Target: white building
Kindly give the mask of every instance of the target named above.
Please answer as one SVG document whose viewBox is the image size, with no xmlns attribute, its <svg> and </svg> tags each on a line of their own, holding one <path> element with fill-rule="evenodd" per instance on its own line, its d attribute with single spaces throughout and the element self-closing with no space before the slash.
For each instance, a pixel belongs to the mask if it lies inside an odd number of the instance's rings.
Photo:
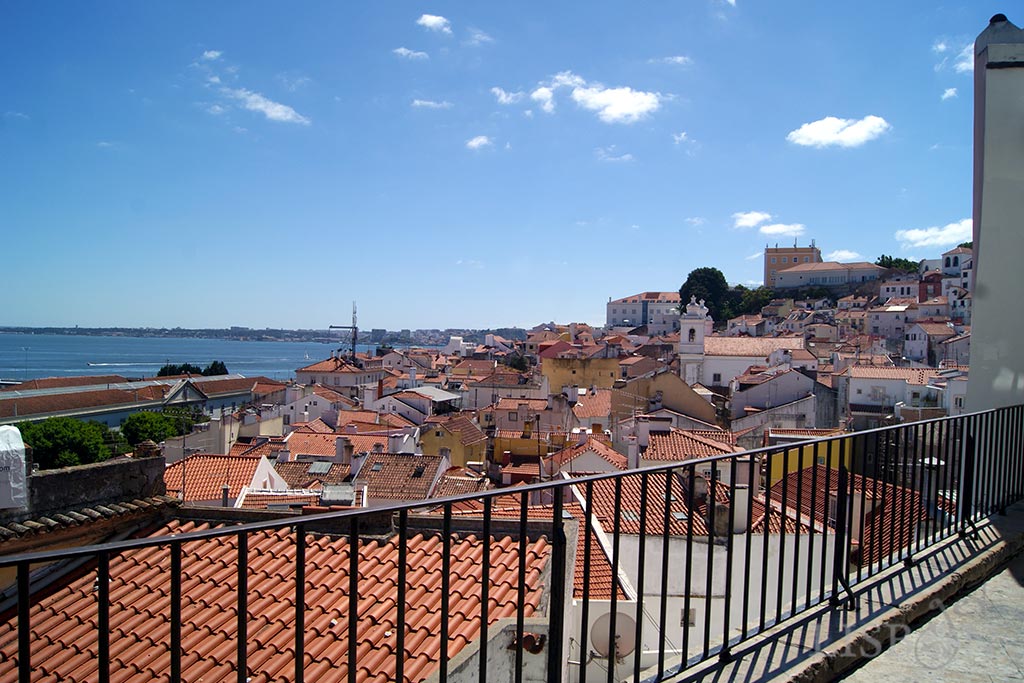
<svg viewBox="0 0 1024 683">
<path fill-rule="evenodd" d="M 822 263 L 802 263 L 778 272 L 776 279 L 776 288 L 780 289 L 812 286 L 833 287 L 844 287 L 853 286 L 877 280 L 886 269 L 871 263 L 863 262 L 848 263 L 824 262 Z"/>
<path fill-rule="evenodd" d="M 660 335 L 678 331 L 680 315 L 679 311 L 680 299 L 678 291 L 672 292 L 645 292 L 615 300 L 609 300 L 606 309 L 607 327 L 637 327 L 647 324 L 650 335 Z"/>
</svg>

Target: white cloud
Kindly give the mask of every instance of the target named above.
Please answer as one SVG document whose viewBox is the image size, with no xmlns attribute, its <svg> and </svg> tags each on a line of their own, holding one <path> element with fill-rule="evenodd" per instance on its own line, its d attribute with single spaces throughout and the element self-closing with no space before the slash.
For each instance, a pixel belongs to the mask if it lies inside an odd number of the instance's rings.
<svg viewBox="0 0 1024 683">
<path fill-rule="evenodd" d="M 760 226 L 759 230 L 760 234 L 769 235 L 798 236 L 804 234 L 806 227 L 802 224 L 772 224 Z"/>
<path fill-rule="evenodd" d="M 677 55 L 675 56 L 668 56 L 668 57 L 652 59 L 648 60 L 649 63 L 658 63 L 682 66 L 690 66 L 694 61 L 688 56 Z"/>
<path fill-rule="evenodd" d="M 726 0 L 724 1 L 732 7 L 736 7 L 736 0 Z"/>
<path fill-rule="evenodd" d="M 456 261 L 455 265 L 475 269 L 481 269 L 485 266 L 483 262 L 475 259 L 460 259 Z"/>
<path fill-rule="evenodd" d="M 438 101 L 418 99 L 414 99 L 411 104 L 411 106 L 416 108 L 439 109 L 448 109 L 452 107 L 452 103 L 445 101 Z"/>
<path fill-rule="evenodd" d="M 212 75 L 207 78 L 207 83 L 215 85 L 221 83 L 221 80 L 219 76 L 216 75 Z"/>
<path fill-rule="evenodd" d="M 634 160 L 634 157 L 630 153 L 616 154 L 616 145 L 611 145 L 605 148 L 596 148 L 595 153 L 598 159 L 602 161 L 613 162 L 629 162 Z"/>
<path fill-rule="evenodd" d="M 396 55 L 405 59 L 416 60 L 422 60 L 429 59 L 429 55 L 425 52 L 412 50 L 405 47 L 400 47 L 391 51 Z"/>
<path fill-rule="evenodd" d="M 213 104 L 207 108 L 207 112 L 213 115 L 219 115 L 223 114 L 227 112 L 227 108 L 221 105 L 217 104 Z"/>
<path fill-rule="evenodd" d="M 902 243 L 903 248 L 918 247 L 938 247 L 955 245 L 972 239 L 973 233 L 973 223 L 971 218 L 967 218 L 941 227 L 937 226 L 920 229 L 899 230 L 895 234 L 895 238 Z"/>
<path fill-rule="evenodd" d="M 945 53 L 948 49 L 948 44 L 943 40 L 936 40 L 932 47 L 932 49 L 935 53 L 940 54 Z"/>
<path fill-rule="evenodd" d="M 835 146 L 850 148 L 857 147 L 877 138 L 889 130 L 891 126 L 881 117 L 870 115 L 858 120 L 845 119 L 829 116 L 814 122 L 806 123 L 787 135 L 787 140 L 797 145 L 821 148 Z"/>
<path fill-rule="evenodd" d="M 761 258 L 763 255 L 763 251 L 759 251 L 743 258 L 745 260 L 752 261 Z"/>
<path fill-rule="evenodd" d="M 706 219 L 702 217 L 698 216 L 684 218 L 685 222 L 695 227 L 698 227 L 706 223 Z"/>
<path fill-rule="evenodd" d="M 474 150 L 476 150 L 493 145 L 493 141 L 487 136 L 483 135 L 479 135 L 472 138 L 465 143 L 467 148 Z"/>
<path fill-rule="evenodd" d="M 954 70 L 958 73 L 973 73 L 974 65 L 974 47 L 972 43 L 968 43 L 958 54 L 954 63 Z"/>
<path fill-rule="evenodd" d="M 530 95 L 531 99 L 538 102 L 542 110 L 547 113 L 553 113 L 555 108 L 552 89 L 543 85 L 534 90 Z"/>
<path fill-rule="evenodd" d="M 688 134 L 684 131 L 677 134 L 672 134 L 673 142 L 677 145 L 687 141 L 689 139 Z"/>
<path fill-rule="evenodd" d="M 952 98 L 956 98 L 958 94 L 957 88 L 946 88 L 941 96 L 941 100 L 944 101 Z"/>
<path fill-rule="evenodd" d="M 659 108 L 662 100 L 666 98 L 661 93 L 636 90 L 628 86 L 609 88 L 597 82 L 588 83 L 585 79 L 570 71 L 556 73 L 549 82 L 540 84 L 531 94 L 531 98 L 539 103 L 544 112 L 551 113 L 555 110 L 554 93 L 561 88 L 571 89 L 571 98 L 582 108 L 596 112 L 599 118 L 606 123 L 633 123 L 642 119 Z"/>
<path fill-rule="evenodd" d="M 310 125 L 311 121 L 306 117 L 301 115 L 290 106 L 270 100 L 261 94 L 242 88 L 236 89 L 224 88 L 220 91 L 228 96 L 238 100 L 246 110 L 262 113 L 268 119 L 274 121 Z"/>
<path fill-rule="evenodd" d="M 201 59 L 205 61 L 214 61 L 220 58 L 224 54 L 220 51 L 214 50 L 207 50 L 201 55 Z"/>
<path fill-rule="evenodd" d="M 470 36 L 466 42 L 468 45 L 475 46 L 479 46 L 483 44 L 493 42 L 494 40 L 491 36 L 482 30 L 470 26 L 469 31 Z"/>
<path fill-rule="evenodd" d="M 116 143 L 108 141 L 100 141 L 96 143 L 97 148 L 106 149 L 116 147 Z"/>
<path fill-rule="evenodd" d="M 660 93 L 633 90 L 629 87 L 605 88 L 598 83 L 590 87 L 575 87 L 572 93 L 573 100 L 586 109 L 596 111 L 599 118 L 606 123 L 633 123 L 642 119 L 660 107 L 660 103 L 663 98 Z"/>
<path fill-rule="evenodd" d="M 514 104 L 522 100 L 525 94 L 521 91 L 509 92 L 499 87 L 492 87 L 490 91 L 496 98 L 499 104 L 506 105 Z"/>
<path fill-rule="evenodd" d="M 27 114 L 17 111 L 9 110 L 4 113 L 4 117 L 14 119 L 29 120 L 30 118 Z"/>
<path fill-rule="evenodd" d="M 529 109 L 523 111 L 523 116 L 527 118 L 533 118 L 533 111 Z"/>
<path fill-rule="evenodd" d="M 841 249 L 837 249 L 826 255 L 826 261 L 851 261 L 855 259 L 863 258 L 861 254 L 851 250 Z"/>
<path fill-rule="evenodd" d="M 733 214 L 732 217 L 734 220 L 734 228 L 752 228 L 771 219 L 772 215 L 765 212 L 753 211 L 747 212 L 738 212 Z"/>
<path fill-rule="evenodd" d="M 443 16 L 423 14 L 415 23 L 431 31 L 436 31 L 448 34 L 452 34 L 451 26 L 449 20 Z"/>
</svg>

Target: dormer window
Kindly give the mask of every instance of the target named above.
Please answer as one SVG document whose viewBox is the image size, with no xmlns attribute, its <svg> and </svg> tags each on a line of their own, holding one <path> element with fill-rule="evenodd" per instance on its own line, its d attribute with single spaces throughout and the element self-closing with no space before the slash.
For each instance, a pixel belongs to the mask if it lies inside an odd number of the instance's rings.
<svg viewBox="0 0 1024 683">
<path fill-rule="evenodd" d="M 695 341 L 696 333 L 694 328 L 690 328 L 688 334 L 688 342 L 690 343 L 694 343 Z"/>
</svg>

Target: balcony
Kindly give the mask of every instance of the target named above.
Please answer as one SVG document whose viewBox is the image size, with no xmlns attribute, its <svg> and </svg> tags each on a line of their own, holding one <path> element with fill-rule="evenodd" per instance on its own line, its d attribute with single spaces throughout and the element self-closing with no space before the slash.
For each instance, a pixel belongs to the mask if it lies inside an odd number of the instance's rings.
<svg viewBox="0 0 1024 683">
<path fill-rule="evenodd" d="M 867 629 L 894 604 L 910 605 L 931 588 L 973 571 L 971 562 L 993 544 L 1000 517 L 1024 489 L 1024 457 L 1021 446 L 1024 405 L 643 469 L 574 478 L 409 504 L 295 516 L 239 524 L 210 510 L 184 510 L 134 531 L 130 538 L 102 545 L 0 557 L 0 577 L 9 574 L 11 586 L 0 597 L 0 679 L 86 681 L 177 680 L 298 681 L 506 681 L 685 680 L 713 671 L 757 680 L 811 661 L 835 643 Z"/>
</svg>

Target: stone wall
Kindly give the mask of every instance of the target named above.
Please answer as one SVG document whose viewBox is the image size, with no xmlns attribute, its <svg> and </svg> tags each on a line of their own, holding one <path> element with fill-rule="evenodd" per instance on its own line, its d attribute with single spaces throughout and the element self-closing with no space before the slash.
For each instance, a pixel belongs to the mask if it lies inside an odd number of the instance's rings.
<svg viewBox="0 0 1024 683">
<path fill-rule="evenodd" d="M 0 510 L 0 523 L 36 518 L 62 511 L 150 497 L 165 494 L 164 476 L 165 462 L 162 456 L 138 458 L 119 458 L 105 462 L 60 469 L 40 471 L 29 476 L 29 508 Z"/>
</svg>

